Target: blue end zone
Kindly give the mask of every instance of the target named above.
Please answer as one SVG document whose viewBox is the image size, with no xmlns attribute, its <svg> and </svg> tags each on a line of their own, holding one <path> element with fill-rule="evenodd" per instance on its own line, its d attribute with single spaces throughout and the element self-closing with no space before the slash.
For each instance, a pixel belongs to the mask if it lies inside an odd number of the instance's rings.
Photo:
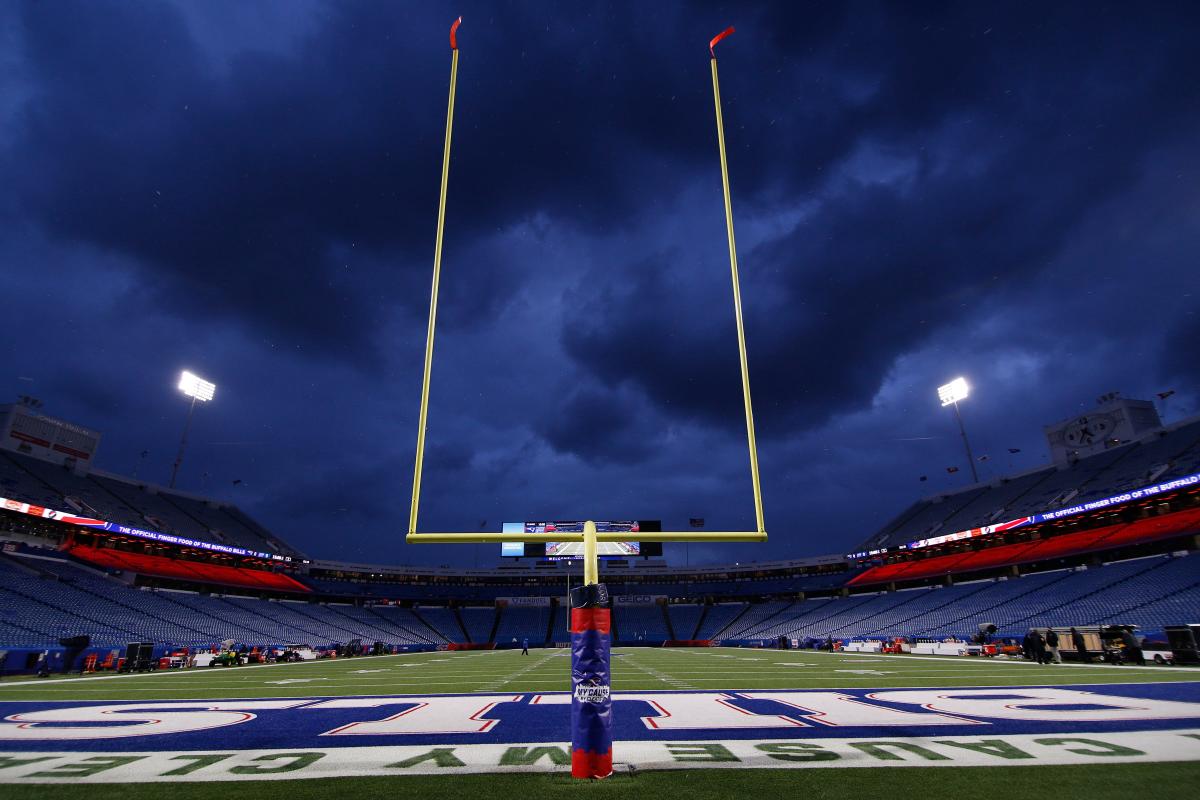
<svg viewBox="0 0 1200 800">
<path fill-rule="evenodd" d="M 613 695 L 613 737 L 614 741 L 785 740 L 800 741 L 852 737 L 893 739 L 911 737 L 1186 730 L 1200 727 L 1200 682 L 1142 684 L 812 691 L 630 692 Z M 557 745 L 569 739 L 571 694 L 514 694 L 261 699 L 217 701 L 79 702 L 0 702 L 0 753 L 61 749 L 95 752 L 165 749 L 181 751 L 284 748 L 301 750 L 382 745 L 544 743 Z M 863 719 L 886 719 L 890 711 L 901 712 L 886 724 L 830 724 L 846 711 Z M 947 707 L 929 708 L 918 702 L 933 692 Z M 471 732 L 445 733 L 458 721 Z M 774 699 L 752 699 L 754 694 L 771 694 Z M 97 718 L 100 706 L 108 712 Z"/>
</svg>

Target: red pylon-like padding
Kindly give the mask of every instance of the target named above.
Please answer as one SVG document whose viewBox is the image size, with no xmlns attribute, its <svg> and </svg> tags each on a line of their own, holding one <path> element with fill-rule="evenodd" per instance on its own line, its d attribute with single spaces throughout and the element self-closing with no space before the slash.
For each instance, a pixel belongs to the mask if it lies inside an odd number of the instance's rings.
<svg viewBox="0 0 1200 800">
<path fill-rule="evenodd" d="M 572 677 L 573 696 L 571 710 L 572 750 L 572 777 L 577 778 L 605 778 L 612 774 L 612 726 L 610 660 L 611 648 L 611 611 L 607 608 L 576 608 L 571 610 Z"/>
</svg>

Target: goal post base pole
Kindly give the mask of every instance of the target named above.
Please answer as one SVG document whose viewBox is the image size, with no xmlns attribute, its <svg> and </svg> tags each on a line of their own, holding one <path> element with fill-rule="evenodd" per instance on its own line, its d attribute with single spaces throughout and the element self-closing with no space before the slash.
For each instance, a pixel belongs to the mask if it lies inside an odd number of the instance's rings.
<svg viewBox="0 0 1200 800">
<path fill-rule="evenodd" d="M 572 593 L 570 615 L 572 684 L 571 719 L 572 743 L 571 747 L 572 777 L 578 779 L 601 779 L 612 775 L 611 631 L 611 608 L 606 587 L 599 583 L 599 561 L 596 523 L 588 519 L 583 527 L 584 559 L 584 586 Z"/>
</svg>

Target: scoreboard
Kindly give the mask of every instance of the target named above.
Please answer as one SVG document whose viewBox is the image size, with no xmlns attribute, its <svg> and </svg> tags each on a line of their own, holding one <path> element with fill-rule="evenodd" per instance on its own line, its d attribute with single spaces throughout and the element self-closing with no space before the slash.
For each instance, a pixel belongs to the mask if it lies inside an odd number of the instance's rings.
<svg viewBox="0 0 1200 800">
<path fill-rule="evenodd" d="M 583 542 L 543 541 L 533 542 L 507 542 L 501 544 L 501 555 L 507 557 L 532 557 L 553 560 L 581 559 L 583 555 Z M 584 521 L 542 521 L 504 522 L 502 532 L 536 534 L 540 537 L 559 532 L 577 533 L 583 531 Z M 619 558 L 656 555 L 661 555 L 661 546 L 656 543 L 631 542 L 598 542 L 598 555 L 602 558 Z M 657 520 L 623 520 L 619 521 L 599 521 L 595 523 L 598 532 L 661 532 L 661 522 Z"/>
</svg>

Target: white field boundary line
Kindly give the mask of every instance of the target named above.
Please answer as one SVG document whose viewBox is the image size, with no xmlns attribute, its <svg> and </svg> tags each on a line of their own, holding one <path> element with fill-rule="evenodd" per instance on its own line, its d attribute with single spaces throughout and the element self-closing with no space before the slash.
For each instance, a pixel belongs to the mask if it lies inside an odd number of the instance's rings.
<svg viewBox="0 0 1200 800">
<path fill-rule="evenodd" d="M 482 692 L 497 691 L 506 685 L 526 674 L 537 669 L 551 660 L 556 657 L 557 653 L 550 653 L 522 668 L 503 676 L 497 677 L 493 680 L 483 684 L 478 690 Z M 425 685 L 442 685 L 441 681 L 436 683 L 429 683 Z"/>
<path fill-rule="evenodd" d="M 224 699 L 295 699 L 299 698 L 416 696 L 432 694 L 463 695 L 484 694 L 499 691 L 490 688 L 495 682 L 469 692 L 433 692 L 420 690 L 427 687 L 442 686 L 462 686 L 462 681 L 422 681 L 409 683 L 368 684 L 322 684 L 297 688 L 297 694 L 266 697 L 257 694 L 254 687 L 236 686 L 205 686 L 205 691 L 250 693 L 249 697 L 231 697 L 226 694 L 216 697 L 183 698 L 176 696 L 145 699 L 166 701 Z M 897 685 L 881 680 L 880 676 L 848 676 L 835 681 L 815 682 L 807 685 L 796 681 L 776 688 L 781 691 L 828 691 L 855 687 L 848 684 L 864 684 L 881 690 L 930 688 L 926 686 Z M 671 680 L 646 673 L 646 677 L 668 685 L 667 691 L 697 691 L 696 684 L 719 683 L 716 689 L 730 692 L 763 690 L 762 686 L 732 685 L 729 679 L 724 677 L 693 678 L 688 681 Z M 904 676 L 904 680 L 932 683 L 939 688 L 956 689 L 979 688 L 1015 688 L 1060 685 L 1052 682 L 1031 682 L 980 684 L 951 682 L 938 675 L 924 678 Z M 525 683 L 526 687 L 551 687 L 547 689 L 525 687 L 518 692 L 549 694 L 562 693 L 563 679 L 557 678 Z M 372 685 L 388 688 L 415 687 L 412 691 L 405 693 L 383 691 L 365 694 L 340 694 L 322 690 L 335 690 L 343 687 L 361 689 Z M 1149 683 L 1070 683 L 1061 685 L 1073 687 L 1084 686 L 1109 687 L 1186 684 L 1194 684 L 1194 681 L 1161 681 Z M 620 692 L 656 692 L 660 688 L 619 688 Z M 123 690 L 129 692 L 153 692 L 159 690 L 146 687 Z M 35 702 L 31 700 L 15 698 L 0 698 L 0 702 Z M 1008 676 L 989 674 L 978 677 L 999 680 Z M 88 698 L 63 698 L 77 699 L 81 702 L 96 702 Z M 507 685 L 516 679 L 508 678 L 502 685 Z M 37 701 L 47 701 L 50 697 L 39 697 Z"/>
<path fill-rule="evenodd" d="M 406 694 L 390 694 L 382 693 L 331 695 L 325 694 L 256 696 L 252 698 L 185 698 L 173 697 L 161 699 L 165 702 L 187 702 L 203 700 L 245 699 L 266 700 L 286 700 L 309 699 L 313 700 L 349 698 L 416 697 L 432 694 L 426 691 Z M 1110 683 L 1081 683 L 1061 684 L 1072 688 L 1087 687 L 1120 688 L 1130 686 L 1156 686 L 1164 684 L 1182 684 L 1195 685 L 1195 681 L 1180 681 Z M 944 687 L 950 689 L 970 688 L 975 689 L 995 689 L 1034 688 L 1056 684 L 1040 683 L 1021 684 L 996 684 L 957 686 Z M 624 694 L 689 693 L 689 690 L 651 688 L 647 689 L 619 689 Z M 515 693 L 518 697 L 525 694 L 571 694 L 560 689 L 541 690 L 537 689 L 526 689 Z M 722 691 L 728 693 L 756 692 L 762 691 L 761 687 L 718 687 Z M 785 687 L 779 691 L 827 691 L 838 687 L 818 686 L 814 687 Z M 925 686 L 882 685 L 874 688 L 884 690 L 929 689 Z M 23 703 L 46 702 L 48 698 L 26 699 L 2 698 L 0 703 Z M 476 692 L 446 692 L 447 696 L 464 696 L 482 694 Z M 120 703 L 129 702 L 156 701 L 160 698 L 143 698 L 139 700 L 127 700 L 107 701 Z M 82 703 L 101 702 L 87 699 L 78 699 Z M 505 691 L 505 695 L 514 694 Z"/>
<path fill-rule="evenodd" d="M 458 654 L 453 651 L 433 651 L 409 653 L 387 654 L 376 656 L 358 656 L 351 659 L 324 659 L 308 661 L 268 664 L 250 664 L 235 668 L 227 667 L 209 668 L 205 667 L 179 668 L 143 673 L 133 673 L 110 675 L 96 675 L 74 678 L 53 678 L 49 680 L 35 678 L 15 681 L 0 681 L 0 689 L 33 685 L 38 686 L 52 686 L 57 684 L 84 681 L 94 682 L 99 681 L 140 678 L 145 679 L 189 675 L 213 675 L 222 670 L 230 670 L 309 667 L 319 667 L 348 666 L 368 660 L 389 658 L 398 659 L 416 659 L 423 656 L 445 656 L 449 654 L 454 658 L 465 658 L 508 651 L 488 651 Z"/>
<path fill-rule="evenodd" d="M 826 657 L 833 655 L 840 655 L 851 658 L 870 657 L 900 661 L 916 660 L 939 661 L 945 663 L 952 659 L 957 660 L 971 659 L 961 663 L 977 663 L 981 665 L 1003 665 L 1021 667 L 1047 667 L 1051 665 L 1038 665 L 1031 661 L 1006 659 L 1002 660 L 992 657 L 946 656 L 926 655 L 866 653 L 848 652 L 835 654 L 816 652 L 815 655 Z M 1064 661 L 1052 666 L 1073 669 L 1119 669 L 1125 671 L 1152 671 L 1157 672 L 1167 669 L 1189 669 L 1185 666 L 1169 667 L 1164 665 L 1144 666 L 1101 664 L 1083 664 Z"/>
<path fill-rule="evenodd" d="M 656 669 L 642 665 L 637 659 L 627 657 L 626 660 L 622 661 L 622 665 L 627 664 L 649 676 L 677 690 L 693 690 L 697 688 L 686 681 L 680 680 L 671 674 L 661 672 Z"/>
<path fill-rule="evenodd" d="M 956 657 L 911 657 L 913 661 L 933 661 L 940 665 L 909 663 L 910 657 L 904 656 L 887 657 L 875 656 L 870 668 L 886 669 L 907 667 L 911 669 L 925 670 L 932 674 L 971 674 L 990 669 L 1006 670 L 1018 662 L 1011 662 L 984 660 L 980 661 L 960 659 Z M 792 655 L 773 658 L 754 658 L 720 662 L 696 660 L 686 663 L 677 662 L 681 669 L 702 669 L 713 674 L 720 668 L 737 668 L 737 673 L 748 672 L 773 671 L 781 667 L 790 667 L 800 664 L 807 666 L 829 668 L 829 663 L 820 659 L 807 659 L 803 656 Z M 1170 667 L 1163 665 L 1140 667 L 1115 667 L 1111 665 L 1073 665 L 1079 667 L 1090 667 L 1096 669 L 1120 670 L 1124 672 L 1149 673 L 1160 675 L 1173 674 L 1194 675 L 1194 680 L 1200 680 L 1200 669 L 1189 670 L 1185 667 Z M 864 665 L 863 661 L 855 658 L 838 659 L 838 663 L 844 665 Z M 1026 667 L 1036 667 L 1036 664 L 1025 664 Z M 711 664 L 712 669 L 705 668 L 704 664 Z M 1054 671 L 1048 671 L 1045 675 L 1053 675 Z M 1057 668 L 1047 666 L 1047 670 L 1053 670 Z M 743 664 L 739 661 L 753 662 Z"/>
<path fill-rule="evenodd" d="M 296 685 L 295 689 L 316 691 L 324 687 L 340 687 L 465 685 L 464 683 L 480 683 L 491 686 L 497 680 L 511 681 L 524 676 L 497 677 L 495 673 L 479 673 L 465 676 L 443 675 L 431 676 L 442 680 L 403 680 L 387 681 L 343 680 L 337 677 L 310 682 L 304 681 Z M 218 683 L 192 687 L 173 687 L 171 691 L 189 692 L 204 691 L 217 688 L 250 692 L 266 690 L 268 686 L 258 683 Z M 116 687 L 96 687 L 95 693 L 169 691 L 160 686 L 150 686 Z M 529 676 L 531 680 L 561 680 L 564 673 L 558 670 L 553 678 L 545 674 Z M 65 687 L 58 689 L 47 686 L 45 692 L 72 692 L 79 691 L 78 687 Z M 7 699 L 0 693 L 0 703 Z"/>
<path fill-rule="evenodd" d="M 372 684 L 349 684 L 325 683 L 309 686 L 297 686 L 295 694 L 259 694 L 264 687 L 250 687 L 242 685 L 214 685 L 196 688 L 204 696 L 183 698 L 175 694 L 152 698 L 166 701 L 184 699 L 273 699 L 294 699 L 298 697 L 369 697 L 432 694 L 462 695 L 483 693 L 490 690 L 482 688 L 467 692 L 457 691 L 429 691 L 430 687 L 450 686 L 462 688 L 462 680 L 438 681 L 394 682 Z M 1016 688 L 1024 686 L 1060 685 L 1056 682 L 1019 681 L 1014 675 L 984 674 L 975 677 L 1000 682 L 1007 678 L 1010 682 L 981 684 L 961 678 L 938 675 L 925 677 L 903 676 L 901 684 L 875 676 L 845 676 L 833 681 L 792 681 L 777 688 L 801 691 L 833 690 L 863 685 L 885 689 L 927 688 L 930 684 L 947 688 Z M 736 685 L 727 677 L 692 677 L 688 681 L 670 680 L 646 673 L 645 677 L 667 684 L 671 690 L 680 691 L 696 689 L 697 685 L 718 684 L 717 688 L 728 691 L 761 690 L 762 686 Z M 562 691 L 562 678 L 543 678 L 525 682 L 520 691 L 547 693 Z M 1197 681 L 1180 680 L 1176 681 L 1081 683 L 1065 683 L 1061 685 L 1107 687 L 1159 685 L 1195 685 Z M 31 702 L 48 700 L 68 690 L 50 691 L 37 699 L 15 698 L 0 698 L 0 702 Z M 66 696 L 62 699 L 77 699 L 81 702 L 98 702 L 105 699 L 101 692 L 80 698 Z M 159 687 L 136 687 L 120 690 L 131 693 L 152 693 L 161 691 Z M 377 685 L 381 691 L 366 693 L 345 693 L 338 691 L 345 688 L 364 690 Z M 633 692 L 658 691 L 657 687 L 621 689 Z M 503 685 L 513 682 L 514 678 L 507 678 Z M 394 690 L 412 687 L 408 692 Z"/>
<path fill-rule="evenodd" d="M 833 653 L 809 650 L 792 650 L 784 651 L 756 648 L 715 647 L 702 649 L 706 651 L 719 650 L 731 653 L 742 652 L 756 652 L 769 654 L 765 660 L 814 656 L 818 658 L 840 657 L 845 658 L 868 658 L 893 661 L 900 663 L 916 660 L 933 661 L 943 663 L 973 663 L 982 666 L 1003 665 L 1019 667 L 1030 667 L 1047 666 L 1021 660 L 1003 660 L 985 657 L 949 656 L 872 653 L 868 652 L 840 651 Z M 1108 664 L 1080 664 L 1064 662 L 1053 666 L 1077 669 L 1120 669 L 1126 671 L 1149 671 L 1158 672 L 1169 668 L 1165 666 L 1133 666 L 1125 665 L 1118 667 Z M 658 648 L 656 652 L 684 651 L 688 648 Z M 1183 666 L 1174 666 L 1169 669 L 1194 670 L 1200 674 L 1200 669 Z"/>
</svg>

